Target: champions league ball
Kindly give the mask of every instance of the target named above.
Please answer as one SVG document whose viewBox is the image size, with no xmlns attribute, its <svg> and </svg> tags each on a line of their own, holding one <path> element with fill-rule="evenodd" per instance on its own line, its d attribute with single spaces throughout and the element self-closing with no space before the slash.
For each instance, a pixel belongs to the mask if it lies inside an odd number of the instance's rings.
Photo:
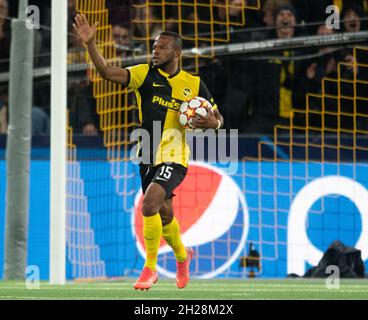
<svg viewBox="0 0 368 320">
<path fill-rule="evenodd" d="M 210 102 L 205 99 L 201 97 L 195 97 L 191 99 L 182 103 L 180 107 L 178 115 L 179 115 L 179 121 L 182 126 L 186 129 L 193 129 L 192 122 L 194 117 L 195 118 L 199 113 L 199 115 L 206 116 L 208 111 L 207 111 L 206 107 L 212 109 L 212 106 Z"/>
</svg>

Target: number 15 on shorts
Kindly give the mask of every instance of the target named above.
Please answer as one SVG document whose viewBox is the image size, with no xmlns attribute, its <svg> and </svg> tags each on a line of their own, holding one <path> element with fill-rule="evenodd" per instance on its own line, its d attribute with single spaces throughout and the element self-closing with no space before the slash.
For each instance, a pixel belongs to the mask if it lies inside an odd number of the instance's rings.
<svg viewBox="0 0 368 320">
<path fill-rule="evenodd" d="M 162 180 L 166 180 L 166 181 L 170 179 L 172 174 L 173 167 L 167 166 L 163 166 L 160 168 L 161 170 L 157 179 Z"/>
</svg>

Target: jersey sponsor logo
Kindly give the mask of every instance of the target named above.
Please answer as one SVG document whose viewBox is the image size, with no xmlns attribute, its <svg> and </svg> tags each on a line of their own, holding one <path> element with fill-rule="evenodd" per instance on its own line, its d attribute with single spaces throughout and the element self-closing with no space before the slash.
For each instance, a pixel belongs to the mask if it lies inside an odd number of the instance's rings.
<svg viewBox="0 0 368 320">
<path fill-rule="evenodd" d="M 190 164 L 186 178 L 174 192 L 177 196 L 173 198 L 173 204 L 175 215 L 179 222 L 184 246 L 194 248 L 196 255 L 191 266 L 191 276 L 198 278 L 213 278 L 228 271 L 241 254 L 245 254 L 244 250 L 249 227 L 249 217 L 248 210 L 244 196 L 236 183 L 231 177 L 221 170 L 208 164 L 195 162 Z M 143 195 L 140 191 L 136 198 L 135 205 L 135 212 L 132 216 L 132 226 L 136 241 L 137 248 L 144 260 L 145 254 L 143 227 L 143 220 L 141 211 L 143 199 Z M 168 277 L 175 278 L 176 274 L 175 258 L 171 248 L 162 239 L 159 250 L 157 269 L 160 273 Z M 213 259 L 207 259 L 210 255 Z"/>
<path fill-rule="evenodd" d="M 193 95 L 192 90 L 189 88 L 184 88 L 182 92 L 184 96 L 188 99 L 192 97 Z"/>
<path fill-rule="evenodd" d="M 164 87 L 165 85 L 154 82 L 153 85 L 153 87 Z"/>
<path fill-rule="evenodd" d="M 175 110 L 179 110 L 181 103 L 182 102 L 175 100 L 177 99 L 166 100 L 163 98 L 159 96 L 155 95 L 152 99 L 152 103 L 157 104 L 164 107 Z"/>
</svg>

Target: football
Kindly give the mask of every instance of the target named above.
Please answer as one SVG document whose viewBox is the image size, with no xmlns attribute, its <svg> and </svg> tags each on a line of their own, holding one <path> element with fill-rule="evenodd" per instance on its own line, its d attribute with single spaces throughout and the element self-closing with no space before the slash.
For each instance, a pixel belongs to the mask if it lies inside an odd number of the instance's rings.
<svg viewBox="0 0 368 320">
<path fill-rule="evenodd" d="M 211 108 L 212 110 L 212 106 L 209 101 L 202 97 L 195 97 L 191 99 L 182 103 L 180 107 L 178 117 L 179 115 L 179 121 L 182 126 L 187 129 L 193 129 L 192 122 L 195 117 L 199 114 L 199 115 L 206 116 L 208 112 L 206 108 Z"/>
</svg>

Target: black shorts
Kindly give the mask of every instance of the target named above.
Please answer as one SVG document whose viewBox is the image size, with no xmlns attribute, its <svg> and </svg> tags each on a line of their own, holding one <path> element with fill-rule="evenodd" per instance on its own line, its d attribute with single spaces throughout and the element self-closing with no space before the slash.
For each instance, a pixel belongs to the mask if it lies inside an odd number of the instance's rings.
<svg viewBox="0 0 368 320">
<path fill-rule="evenodd" d="M 183 181 L 185 177 L 187 172 L 187 168 L 179 164 L 175 163 L 163 163 L 156 166 L 148 165 L 144 164 L 140 164 L 140 170 L 141 182 L 144 195 L 150 183 L 156 183 L 160 185 L 165 189 L 166 193 L 166 200 L 174 196 L 173 192 L 176 187 Z"/>
</svg>

